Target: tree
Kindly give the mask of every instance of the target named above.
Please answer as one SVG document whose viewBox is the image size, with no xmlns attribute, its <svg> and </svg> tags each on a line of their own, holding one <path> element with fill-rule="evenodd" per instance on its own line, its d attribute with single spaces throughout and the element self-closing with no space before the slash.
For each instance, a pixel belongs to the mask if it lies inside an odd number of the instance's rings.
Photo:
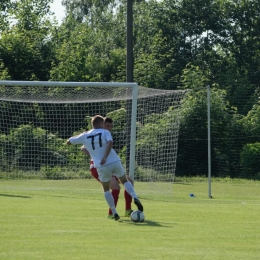
<svg viewBox="0 0 260 260">
<path fill-rule="evenodd" d="M 174 80 L 175 75 L 169 72 L 174 70 L 174 60 L 172 60 L 172 56 L 173 50 L 163 46 L 167 45 L 166 44 L 166 39 L 162 37 L 160 30 L 153 38 L 153 43 L 149 47 L 150 51 L 148 52 L 139 53 L 139 55 L 136 55 L 134 66 L 135 81 L 139 82 L 140 85 L 151 88 L 156 88 L 161 89 L 159 88 L 169 89 L 171 88 L 171 84 Z"/>
<path fill-rule="evenodd" d="M 256 143 L 244 145 L 240 157 L 241 155 L 241 159 L 242 171 L 240 177 L 243 177 L 255 179 L 260 179 L 260 142 L 256 142 Z"/>
<path fill-rule="evenodd" d="M 191 176 L 207 176 L 208 167 L 207 162 L 208 154 L 208 140 L 207 133 L 208 129 L 207 120 L 207 96 L 205 87 L 209 79 L 203 76 L 203 71 L 197 67 L 189 65 L 183 72 L 181 80 L 183 87 L 191 90 L 184 100 L 181 112 L 181 120 L 179 141 L 178 150 L 177 168 L 176 171 L 178 175 Z M 229 140 L 227 138 L 232 124 L 235 124 L 232 111 L 228 105 L 225 91 L 215 88 L 211 88 L 211 115 L 212 165 L 212 176 L 229 176 L 232 174 L 231 167 L 232 160 L 229 160 L 230 152 Z M 219 168 L 214 165 L 222 164 L 224 171 L 219 171 Z"/>
<path fill-rule="evenodd" d="M 81 1 L 75 0 L 62 0 L 62 5 L 64 5 L 67 13 L 72 15 L 76 21 L 80 22 L 84 22 L 84 20 L 93 21 L 92 19 L 95 19 L 96 14 L 97 15 L 102 16 L 103 11 L 106 11 L 107 8 L 113 9 L 116 8 L 116 4 L 121 1 L 109 0 L 79 0 Z"/>
<path fill-rule="evenodd" d="M 62 30 L 59 31 L 59 45 L 56 45 L 57 49 L 56 50 L 55 58 L 51 72 L 51 80 L 70 81 L 108 81 L 117 80 L 117 74 L 121 65 L 124 64 L 125 58 L 125 50 L 117 46 L 118 35 L 116 36 L 114 17 L 108 11 L 104 16 L 105 23 L 97 22 L 95 28 L 87 22 L 79 23 L 75 23 L 72 17 L 66 21 L 62 26 Z M 67 28 L 71 28 L 71 23 L 75 26 L 73 30 L 67 33 Z M 65 37 L 61 39 L 60 35 L 65 35 Z"/>
<path fill-rule="evenodd" d="M 8 18 L 9 10 L 14 8 L 14 2 L 13 2 L 10 0 L 1 0 L 0 5 L 0 33 L 6 29 L 7 27 L 8 29 L 9 23 Z"/>
<path fill-rule="evenodd" d="M 36 0 L 23 0 L 14 2 L 15 8 L 10 12 L 9 17 L 13 16 L 14 20 L 13 26 L 2 33 L 0 40 L 0 55 L 5 68 L 13 80 L 48 80 L 52 57 L 53 56 L 51 39 L 49 38 L 52 30 L 52 25 L 48 17 L 50 13 L 49 5 L 50 1 Z"/>
</svg>

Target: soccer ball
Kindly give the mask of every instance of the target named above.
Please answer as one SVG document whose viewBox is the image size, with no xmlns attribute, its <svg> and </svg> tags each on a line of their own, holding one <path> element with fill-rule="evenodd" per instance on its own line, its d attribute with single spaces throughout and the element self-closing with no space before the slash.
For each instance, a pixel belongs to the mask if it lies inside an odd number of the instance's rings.
<svg viewBox="0 0 260 260">
<path fill-rule="evenodd" d="M 136 210 L 137 211 L 133 211 L 131 214 L 131 220 L 134 222 L 143 222 L 145 218 L 144 213 L 142 211 Z"/>
</svg>

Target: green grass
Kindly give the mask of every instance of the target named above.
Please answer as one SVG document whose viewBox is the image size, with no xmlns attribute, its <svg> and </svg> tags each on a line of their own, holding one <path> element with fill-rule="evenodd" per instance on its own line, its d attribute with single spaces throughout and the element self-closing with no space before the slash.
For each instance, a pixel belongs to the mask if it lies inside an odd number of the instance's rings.
<svg viewBox="0 0 260 260">
<path fill-rule="evenodd" d="M 135 183 L 137 192 L 143 190 L 140 196 L 144 206 L 146 219 L 144 223 L 135 224 L 128 219 L 122 217 L 119 222 L 106 219 L 107 207 L 99 184 L 94 180 L 66 180 L 62 181 L 34 180 L 0 180 L 0 259 L 16 259 L 20 260 L 41 259 L 94 259 L 127 259 L 182 259 L 186 260 L 203 259 L 260 259 L 260 182 L 242 180 L 214 179 L 212 183 L 212 191 L 213 199 L 208 199 L 207 188 L 207 179 L 177 179 L 172 189 L 172 194 L 168 195 L 163 194 L 155 196 L 151 193 L 146 196 L 147 183 Z M 119 213 L 123 216 L 124 208 L 123 191 L 121 193 L 118 206 Z M 190 198 L 189 193 L 194 193 L 196 197 Z"/>
</svg>

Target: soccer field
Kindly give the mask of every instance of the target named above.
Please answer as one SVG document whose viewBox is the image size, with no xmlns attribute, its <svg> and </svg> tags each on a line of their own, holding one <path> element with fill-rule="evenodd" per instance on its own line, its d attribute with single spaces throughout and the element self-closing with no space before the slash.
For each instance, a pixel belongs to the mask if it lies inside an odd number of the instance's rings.
<svg viewBox="0 0 260 260">
<path fill-rule="evenodd" d="M 19 260 L 40 259 L 122 259 L 126 260 L 139 259 L 236 259 L 260 259 L 260 182 L 240 180 L 212 180 L 212 191 L 213 199 L 207 199 L 207 179 L 189 179 L 174 183 L 170 194 L 160 193 L 153 194 L 144 192 L 149 188 L 147 183 L 135 183 L 135 187 L 144 206 L 145 222 L 137 224 L 128 219 L 123 217 L 124 207 L 123 191 L 121 191 L 117 208 L 122 217 L 118 222 L 106 219 L 107 207 L 99 183 L 94 180 L 62 180 L 58 181 L 42 180 L 0 180 L 0 259 L 15 259 Z M 194 193 L 196 197 L 189 197 L 190 193 Z"/>
</svg>

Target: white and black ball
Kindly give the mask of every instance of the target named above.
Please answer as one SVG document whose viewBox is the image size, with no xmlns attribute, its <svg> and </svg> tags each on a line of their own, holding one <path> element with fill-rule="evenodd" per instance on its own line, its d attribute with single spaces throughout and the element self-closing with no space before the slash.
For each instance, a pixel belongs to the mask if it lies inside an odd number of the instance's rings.
<svg viewBox="0 0 260 260">
<path fill-rule="evenodd" d="M 137 223 L 139 222 L 143 222 L 145 218 L 145 216 L 143 212 L 138 210 L 134 211 L 131 213 L 131 219 L 132 221 Z"/>
</svg>

